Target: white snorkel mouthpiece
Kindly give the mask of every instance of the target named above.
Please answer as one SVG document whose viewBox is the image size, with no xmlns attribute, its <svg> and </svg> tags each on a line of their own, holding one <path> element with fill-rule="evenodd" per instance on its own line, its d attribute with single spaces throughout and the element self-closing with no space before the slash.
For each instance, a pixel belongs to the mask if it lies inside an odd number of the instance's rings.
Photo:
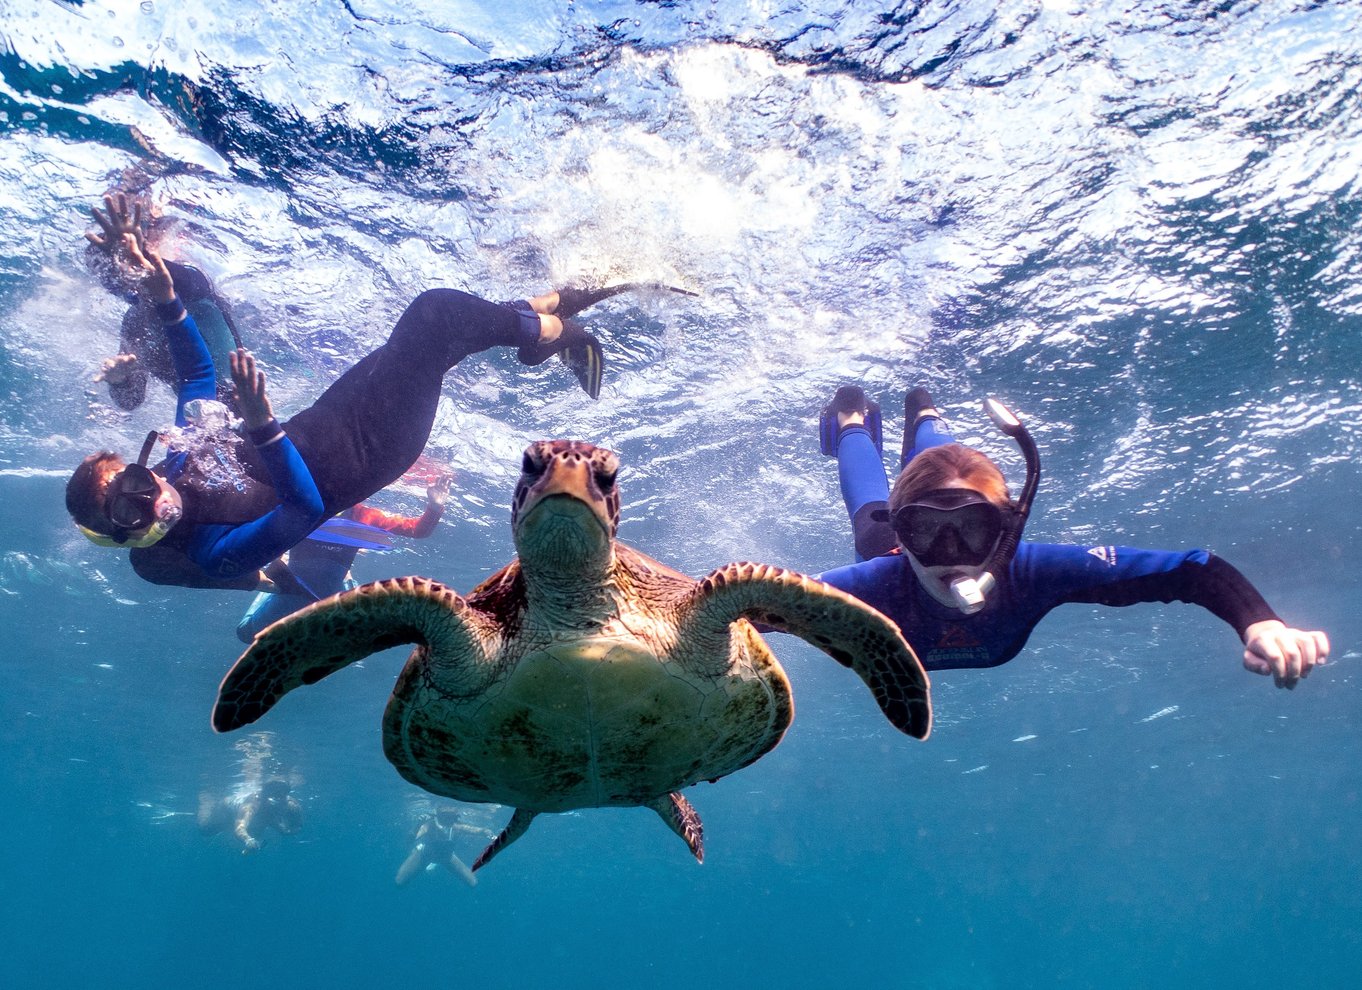
<svg viewBox="0 0 1362 990">
<path fill-rule="evenodd" d="M 956 609 L 966 615 L 971 615 L 981 610 L 985 603 L 986 597 L 993 589 L 996 584 L 996 580 L 991 572 L 986 571 L 978 577 L 962 577 L 954 579 L 949 586 Z"/>
</svg>

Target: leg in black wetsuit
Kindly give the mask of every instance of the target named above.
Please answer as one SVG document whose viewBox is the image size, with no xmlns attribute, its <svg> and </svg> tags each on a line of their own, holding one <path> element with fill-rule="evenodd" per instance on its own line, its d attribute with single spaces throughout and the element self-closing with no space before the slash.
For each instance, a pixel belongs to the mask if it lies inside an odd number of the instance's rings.
<svg viewBox="0 0 1362 990">
<path fill-rule="evenodd" d="M 524 347 L 538 339 L 538 315 L 481 299 L 458 290 L 438 289 L 425 291 L 406 308 L 387 342 L 346 372 L 311 405 L 283 425 L 311 471 L 329 514 L 337 513 L 363 501 L 398 479 L 416 460 L 426 445 L 434 420 L 445 373 L 466 356 L 496 346 Z"/>
</svg>

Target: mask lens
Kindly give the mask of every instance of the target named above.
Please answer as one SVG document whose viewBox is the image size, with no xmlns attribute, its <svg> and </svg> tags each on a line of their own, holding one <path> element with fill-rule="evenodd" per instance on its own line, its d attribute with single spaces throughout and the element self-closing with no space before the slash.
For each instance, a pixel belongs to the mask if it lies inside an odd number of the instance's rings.
<svg viewBox="0 0 1362 990">
<path fill-rule="evenodd" d="M 110 482 L 106 498 L 106 514 L 111 523 L 123 529 L 139 529 L 155 521 L 155 504 L 161 489 L 156 476 L 143 465 L 134 464 L 128 466 Z"/>
<path fill-rule="evenodd" d="M 951 565 L 978 566 L 984 564 L 996 545 L 1002 530 L 1001 513 L 997 506 L 986 502 L 974 502 L 952 508 L 915 504 L 903 507 L 896 515 L 894 522 L 896 532 L 903 544 L 925 566 L 940 566 Z"/>
</svg>

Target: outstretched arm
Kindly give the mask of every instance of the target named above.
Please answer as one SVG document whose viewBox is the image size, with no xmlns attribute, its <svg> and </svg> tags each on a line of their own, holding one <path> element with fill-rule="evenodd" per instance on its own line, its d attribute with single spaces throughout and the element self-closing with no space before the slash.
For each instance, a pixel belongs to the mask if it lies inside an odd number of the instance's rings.
<svg viewBox="0 0 1362 990">
<path fill-rule="evenodd" d="M 1030 545 L 1026 578 L 1043 584 L 1048 578 L 1073 585 L 1059 600 L 1123 606 L 1139 602 L 1180 601 L 1203 607 L 1235 628 L 1245 646 L 1243 661 L 1247 670 L 1265 676 L 1271 674 L 1277 687 L 1294 688 L 1313 668 L 1326 662 L 1330 645 L 1324 632 L 1300 630 L 1285 625 L 1251 582 L 1226 560 L 1201 549 L 1179 553 L 1107 546 L 1099 556 L 1083 548 Z"/>
<path fill-rule="evenodd" d="M 1251 624 L 1243 632 L 1245 647 L 1243 657 L 1245 669 L 1264 676 L 1271 675 L 1277 687 L 1292 689 L 1316 667 L 1325 664 L 1331 647 L 1327 636 L 1323 631 L 1306 631 L 1286 626 L 1281 620 L 1272 619 Z"/>
<path fill-rule="evenodd" d="M 261 847 L 261 843 L 250 833 L 250 827 L 259 805 L 257 799 L 251 799 L 245 803 L 235 824 L 234 833 L 243 845 L 243 853 L 258 851 Z"/>
<path fill-rule="evenodd" d="M 421 516 L 415 517 L 388 512 L 366 505 L 357 505 L 347 514 L 356 521 L 404 537 L 422 539 L 431 536 L 441 518 L 453 475 L 444 471 L 427 487 L 427 506 Z"/>
<path fill-rule="evenodd" d="M 229 356 L 237 400 L 248 434 L 268 472 L 279 503 L 262 517 L 236 526 L 198 526 L 187 550 L 192 560 L 210 574 L 229 579 L 265 566 L 305 538 L 325 517 L 325 504 L 308 466 L 273 416 L 266 390 L 266 375 L 249 352 L 240 348 Z"/>
</svg>

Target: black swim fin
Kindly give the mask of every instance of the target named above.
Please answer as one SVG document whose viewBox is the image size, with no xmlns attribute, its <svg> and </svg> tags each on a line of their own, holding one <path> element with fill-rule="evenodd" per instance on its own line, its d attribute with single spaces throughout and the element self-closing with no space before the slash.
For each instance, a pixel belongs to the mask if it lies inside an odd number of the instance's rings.
<svg viewBox="0 0 1362 990">
<path fill-rule="evenodd" d="M 690 290 L 662 283 L 640 282 L 631 282 L 607 287 L 587 288 L 569 287 L 558 290 L 559 304 L 554 314 L 563 319 L 569 318 L 613 296 L 626 292 L 646 290 L 663 290 L 695 298 L 699 293 Z"/>
<path fill-rule="evenodd" d="M 594 400 L 598 399 L 602 383 L 604 362 L 602 346 L 593 335 L 584 332 L 581 341 L 570 344 L 559 353 L 559 358 L 574 374 L 585 392 Z"/>
<path fill-rule="evenodd" d="M 584 390 L 593 400 L 598 399 L 603 379 L 604 360 L 602 346 L 597 338 L 574 322 L 564 322 L 561 335 L 552 342 L 523 346 L 518 351 L 518 357 L 523 364 L 535 366 L 556 354 L 574 374 Z"/>
</svg>

